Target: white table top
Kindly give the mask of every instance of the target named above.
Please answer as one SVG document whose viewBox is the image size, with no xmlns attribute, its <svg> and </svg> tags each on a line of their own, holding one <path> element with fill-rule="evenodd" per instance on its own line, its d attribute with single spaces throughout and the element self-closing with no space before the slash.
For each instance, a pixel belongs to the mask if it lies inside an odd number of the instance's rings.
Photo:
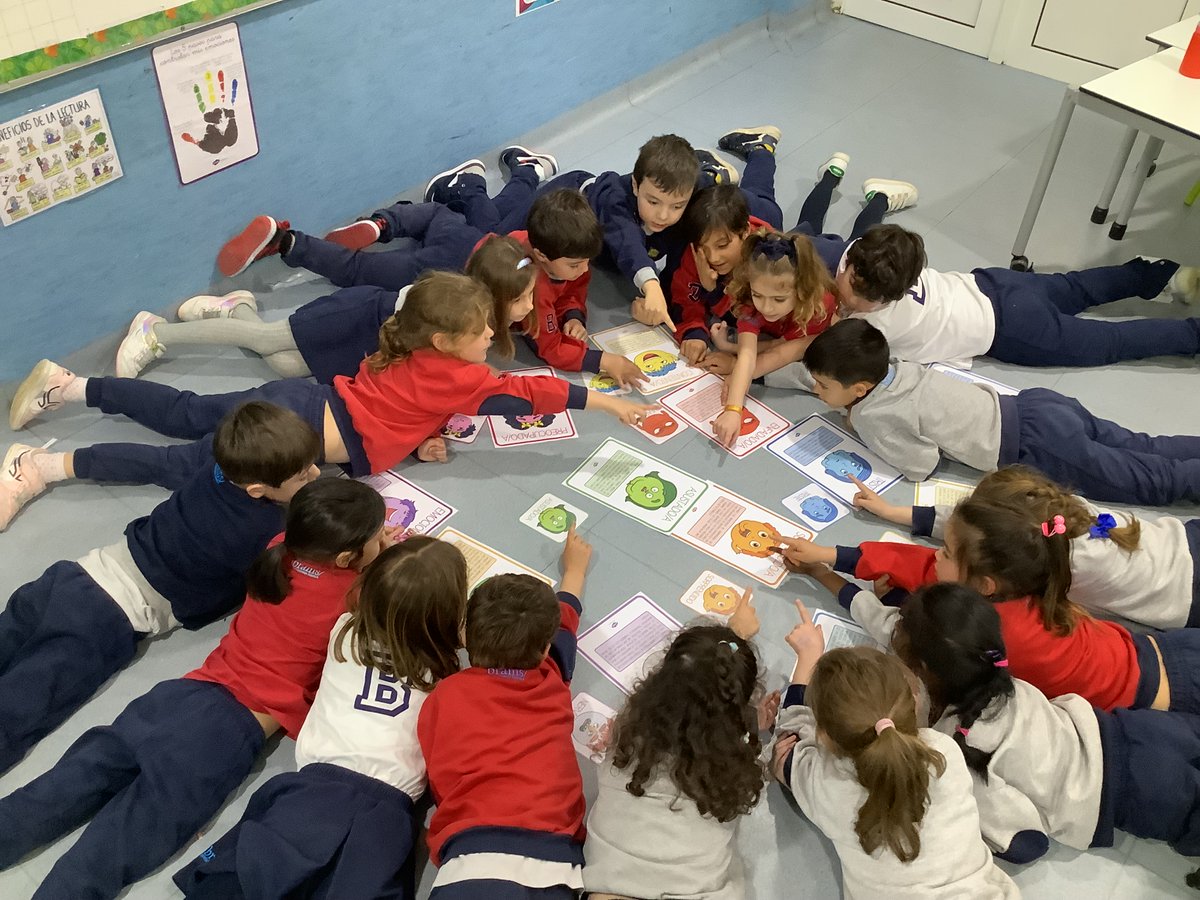
<svg viewBox="0 0 1200 900">
<path fill-rule="evenodd" d="M 1171 48 L 1080 85 L 1079 91 L 1159 122 L 1173 129 L 1200 139 L 1200 80 L 1182 76 L 1178 71 L 1184 50 L 1177 48 Z"/>
<path fill-rule="evenodd" d="M 1200 15 L 1193 15 L 1175 24 L 1168 26 L 1146 35 L 1146 40 L 1165 48 L 1173 47 L 1186 48 L 1200 20 Z"/>
</svg>

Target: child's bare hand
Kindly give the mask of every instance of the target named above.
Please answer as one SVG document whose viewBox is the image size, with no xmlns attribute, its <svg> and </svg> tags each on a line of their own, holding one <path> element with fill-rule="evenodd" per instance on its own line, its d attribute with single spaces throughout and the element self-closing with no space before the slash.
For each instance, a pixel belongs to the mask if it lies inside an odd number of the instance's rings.
<svg viewBox="0 0 1200 900">
<path fill-rule="evenodd" d="M 889 518 L 885 514 L 892 506 L 881 498 L 879 494 L 869 487 L 857 477 L 850 475 L 850 479 L 858 489 L 852 501 L 855 508 L 864 510 L 882 518 Z"/>
<path fill-rule="evenodd" d="M 748 587 L 739 599 L 737 604 L 727 620 L 728 626 L 739 636 L 746 640 L 753 638 L 760 631 L 760 622 L 752 601 L 752 589 Z"/>
<path fill-rule="evenodd" d="M 644 288 L 645 296 L 636 298 L 631 304 L 631 314 L 638 321 L 649 326 L 664 325 L 673 333 L 677 329 L 669 314 L 666 301 L 661 288 L 656 282 L 648 282 Z"/>
<path fill-rule="evenodd" d="M 417 450 L 417 456 L 419 460 L 426 462 L 434 461 L 443 463 L 447 461 L 448 456 L 446 443 L 444 439 L 438 436 L 428 438 L 420 444 Z"/>
<path fill-rule="evenodd" d="M 708 352 L 699 366 L 706 371 L 721 376 L 726 376 L 732 373 L 737 358 L 732 353 L 724 351 Z"/>
<path fill-rule="evenodd" d="M 580 320 L 572 318 L 565 323 L 562 328 L 562 332 L 567 336 L 580 341 L 586 341 L 588 334 L 586 327 Z"/>
<path fill-rule="evenodd" d="M 779 537 L 777 546 L 770 549 L 781 554 L 786 564 L 797 566 L 810 564 L 825 563 L 829 562 L 827 558 L 832 552 L 835 556 L 837 552 L 830 548 L 826 548 L 800 537 L 789 538 Z"/>
<path fill-rule="evenodd" d="M 775 721 L 781 701 L 781 692 L 777 690 L 766 694 L 760 699 L 756 707 L 758 719 L 759 730 L 764 731 L 770 729 Z"/>
<path fill-rule="evenodd" d="M 612 398 L 614 402 L 613 415 L 624 424 L 638 426 L 646 417 L 659 409 L 658 405 L 650 405 L 642 404 L 620 398 Z"/>
<path fill-rule="evenodd" d="M 739 413 L 730 410 L 726 410 L 721 413 L 710 423 L 714 434 L 720 443 L 727 448 L 733 445 L 740 433 L 742 417 Z"/>
<path fill-rule="evenodd" d="M 408 539 L 414 533 L 404 526 L 396 525 L 398 526 L 385 526 L 384 530 L 385 536 L 391 544 L 395 544 L 400 543 Z"/>
<path fill-rule="evenodd" d="M 797 661 L 793 680 L 795 684 L 797 675 L 804 679 L 800 683 L 807 683 L 807 677 L 825 650 L 825 639 L 821 627 L 813 624 L 811 615 L 802 601 L 796 599 L 795 604 L 801 620 L 784 639 L 796 653 Z"/>
<path fill-rule="evenodd" d="M 681 354 L 687 363 L 694 366 L 700 363 L 705 357 L 708 352 L 708 342 L 697 339 L 689 339 L 683 341 L 680 346 Z"/>
<path fill-rule="evenodd" d="M 622 388 L 644 384 L 647 380 L 645 373 L 632 361 L 625 356 L 609 353 L 603 353 L 601 360 L 601 369 L 603 373 L 612 377 Z"/>
<path fill-rule="evenodd" d="M 893 588 L 889 576 L 885 574 L 874 581 L 873 586 L 874 592 L 877 597 L 883 597 Z"/>
<path fill-rule="evenodd" d="M 726 352 L 736 352 L 737 348 L 737 344 L 730 338 L 730 329 L 726 322 L 722 321 L 718 321 L 713 324 L 710 329 L 710 336 L 715 347 L 719 350 Z"/>
<path fill-rule="evenodd" d="M 798 742 L 798 736 L 789 732 L 777 736 L 774 746 L 771 769 L 772 773 L 776 780 L 785 785 L 787 784 L 784 770 L 786 761 Z"/>
<path fill-rule="evenodd" d="M 830 571 L 830 567 L 824 563 L 808 562 L 794 562 L 785 556 L 783 560 L 786 569 L 791 573 L 811 576 L 815 576 Z"/>
<path fill-rule="evenodd" d="M 593 548 L 589 543 L 577 534 L 575 526 L 573 525 L 569 528 L 560 561 L 560 565 L 564 573 L 581 573 L 585 572 L 590 562 Z"/>
<path fill-rule="evenodd" d="M 706 256 L 693 244 L 690 248 L 693 255 L 698 276 L 702 286 L 707 291 L 712 291 L 716 288 L 718 275 L 709 264 Z"/>
</svg>

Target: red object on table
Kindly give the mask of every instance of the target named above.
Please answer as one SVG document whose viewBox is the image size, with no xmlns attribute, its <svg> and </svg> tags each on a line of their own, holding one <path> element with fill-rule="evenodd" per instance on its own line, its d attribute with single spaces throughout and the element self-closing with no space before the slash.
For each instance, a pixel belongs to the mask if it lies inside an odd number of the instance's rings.
<svg viewBox="0 0 1200 900">
<path fill-rule="evenodd" d="M 1179 70 L 1181 74 L 1187 77 L 1200 79 L 1200 25 L 1198 25 L 1183 56 Z"/>
</svg>

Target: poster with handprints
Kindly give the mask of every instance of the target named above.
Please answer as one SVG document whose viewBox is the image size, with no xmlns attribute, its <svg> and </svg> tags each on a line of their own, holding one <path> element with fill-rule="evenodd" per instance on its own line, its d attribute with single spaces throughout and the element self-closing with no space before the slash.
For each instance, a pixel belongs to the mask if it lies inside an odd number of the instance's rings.
<svg viewBox="0 0 1200 900">
<path fill-rule="evenodd" d="M 186 185 L 257 155 L 259 149 L 237 22 L 230 23 L 155 47 L 152 54 L 167 124 L 181 182 Z"/>
<path fill-rule="evenodd" d="M 91 191 L 118 178 L 123 174 L 99 91 L 93 90 L 0 124 L 0 223 L 7 226 Z"/>
</svg>

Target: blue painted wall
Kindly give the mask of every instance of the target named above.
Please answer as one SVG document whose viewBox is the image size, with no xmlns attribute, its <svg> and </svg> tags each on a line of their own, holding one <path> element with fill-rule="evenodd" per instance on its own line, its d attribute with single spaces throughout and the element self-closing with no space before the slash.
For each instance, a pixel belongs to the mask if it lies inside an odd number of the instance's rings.
<svg viewBox="0 0 1200 900">
<path fill-rule="evenodd" d="M 0 230 L 0 316 L 8 325 L 0 359 L 0 382 L 19 377 L 41 356 L 62 356 L 121 329 L 138 309 L 161 309 L 210 285 L 217 278 L 213 264 L 220 242 L 242 221 L 259 212 L 280 211 L 315 231 L 351 217 L 427 178 L 427 174 L 518 135 L 760 15 L 811 6 L 811 0 L 565 0 L 515 19 L 513 0 L 290 0 L 238 17 L 261 147 L 257 158 L 183 188 L 168 143 L 149 48 L 112 58 L 0 96 L 0 122 L 99 86 L 125 176 L 90 195 Z"/>
</svg>

